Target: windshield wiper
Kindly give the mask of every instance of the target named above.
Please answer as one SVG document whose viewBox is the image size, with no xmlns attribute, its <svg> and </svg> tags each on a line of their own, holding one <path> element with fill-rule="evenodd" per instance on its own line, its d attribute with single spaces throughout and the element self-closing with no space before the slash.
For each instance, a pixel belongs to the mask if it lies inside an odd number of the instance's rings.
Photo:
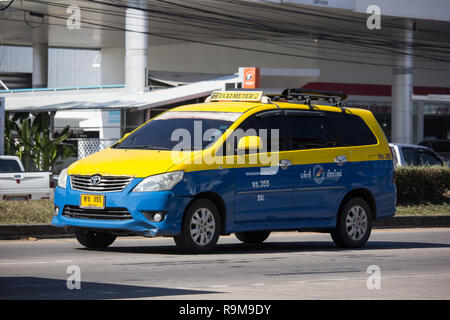
<svg viewBox="0 0 450 320">
<path fill-rule="evenodd" d="M 157 150 L 170 150 L 169 148 L 165 147 L 150 145 L 139 145 L 137 146 L 130 146 L 124 147 L 118 146 L 119 149 L 140 149 Z"/>
</svg>

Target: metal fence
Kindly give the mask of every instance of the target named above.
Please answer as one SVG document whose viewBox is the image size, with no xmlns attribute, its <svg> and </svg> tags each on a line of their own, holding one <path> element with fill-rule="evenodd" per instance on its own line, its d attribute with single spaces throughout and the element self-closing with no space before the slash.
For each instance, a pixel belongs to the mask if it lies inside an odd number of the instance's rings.
<svg viewBox="0 0 450 320">
<path fill-rule="evenodd" d="M 101 150 L 107 148 L 116 142 L 118 139 L 95 139 L 90 138 L 92 139 L 82 139 L 78 140 L 78 159 L 81 159 Z"/>
</svg>

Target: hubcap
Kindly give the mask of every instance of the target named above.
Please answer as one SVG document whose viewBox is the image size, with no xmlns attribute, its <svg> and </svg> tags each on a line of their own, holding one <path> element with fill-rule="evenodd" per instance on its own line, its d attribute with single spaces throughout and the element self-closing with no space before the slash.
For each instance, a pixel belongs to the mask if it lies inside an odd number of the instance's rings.
<svg viewBox="0 0 450 320">
<path fill-rule="evenodd" d="M 358 206 L 353 206 L 349 211 L 346 218 L 346 228 L 348 236 L 353 240 L 357 241 L 361 239 L 365 236 L 367 229 L 368 224 L 367 215 L 365 211 L 362 207 Z"/>
<path fill-rule="evenodd" d="M 200 208 L 193 214 L 190 225 L 190 230 L 191 236 L 193 240 L 197 245 L 204 246 L 211 242 L 214 236 L 215 230 L 215 221 L 213 213 L 209 209 L 205 208 Z"/>
</svg>

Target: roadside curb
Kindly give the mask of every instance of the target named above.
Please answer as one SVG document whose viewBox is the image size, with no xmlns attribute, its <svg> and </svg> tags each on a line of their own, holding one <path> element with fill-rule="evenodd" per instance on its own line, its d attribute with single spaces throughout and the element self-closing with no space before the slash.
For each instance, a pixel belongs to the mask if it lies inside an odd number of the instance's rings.
<svg viewBox="0 0 450 320">
<path fill-rule="evenodd" d="M 2 224 L 0 227 L 0 240 L 15 240 L 25 238 L 49 239 L 54 238 L 65 238 L 74 237 L 73 232 L 67 231 L 63 228 L 54 227 L 50 224 L 24 224 L 8 225 Z"/>
<path fill-rule="evenodd" d="M 0 225 L 0 240 L 14 240 L 26 238 L 48 239 L 55 238 L 70 238 L 75 236 L 72 231 L 61 228 L 55 227 L 50 224 L 32 224 L 6 225 Z M 445 227 L 450 227 L 450 215 L 434 215 L 432 216 L 398 216 L 384 219 L 377 221 L 373 224 L 374 229 L 403 228 L 422 228 Z"/>
<path fill-rule="evenodd" d="M 450 215 L 432 215 L 428 216 L 397 216 L 383 219 L 379 220 L 374 223 L 374 229 L 399 228 L 421 228 L 444 227 L 450 227 Z"/>
</svg>

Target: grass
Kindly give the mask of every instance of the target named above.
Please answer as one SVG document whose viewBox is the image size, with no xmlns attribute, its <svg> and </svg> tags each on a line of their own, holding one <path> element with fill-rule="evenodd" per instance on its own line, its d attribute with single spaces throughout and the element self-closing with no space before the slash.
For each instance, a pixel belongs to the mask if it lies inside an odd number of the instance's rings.
<svg viewBox="0 0 450 320">
<path fill-rule="evenodd" d="M 445 204 L 438 205 L 432 204 L 421 205 L 401 206 L 397 206 L 397 210 L 396 215 L 450 215 L 450 202 Z"/>
<path fill-rule="evenodd" d="M 0 224 L 27 224 L 50 223 L 53 215 L 53 204 L 51 200 L 41 200 L 19 201 L 8 201 L 0 200 Z"/>
<path fill-rule="evenodd" d="M 0 200 L 0 224 L 29 224 L 50 223 L 53 216 L 53 204 L 51 200 L 14 201 L 4 201 Z M 398 206 L 396 215 L 450 215 L 450 203 L 438 205 L 427 204 L 429 205 Z"/>
</svg>

